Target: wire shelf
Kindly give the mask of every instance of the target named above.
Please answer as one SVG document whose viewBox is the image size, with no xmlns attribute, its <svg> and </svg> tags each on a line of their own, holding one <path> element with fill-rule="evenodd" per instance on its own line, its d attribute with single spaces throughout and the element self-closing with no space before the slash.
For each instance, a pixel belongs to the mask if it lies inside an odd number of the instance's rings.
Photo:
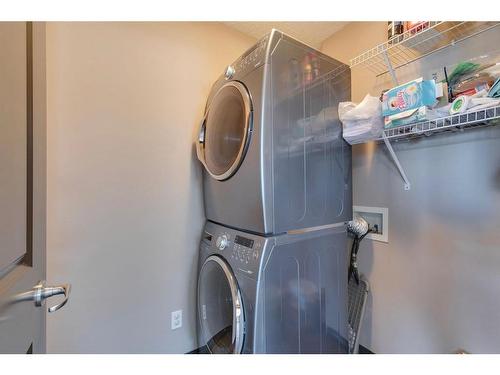
<svg viewBox="0 0 500 375">
<path fill-rule="evenodd" d="M 389 129 L 385 129 L 383 136 L 373 140 L 378 142 L 384 140 L 384 137 L 389 140 L 418 137 L 421 136 L 429 136 L 433 134 L 448 130 L 452 130 L 474 128 L 486 125 L 495 125 L 500 124 L 500 106 L 462 113 L 416 123 Z"/>
<path fill-rule="evenodd" d="M 411 63 L 423 57 L 488 30 L 495 27 L 499 26 L 500 22 L 465 22 L 443 21 L 428 21 L 392 38 L 388 41 L 380 44 L 350 60 L 350 68 L 363 67 L 368 69 L 378 76 L 389 72 L 391 66 L 396 69 Z"/>
</svg>

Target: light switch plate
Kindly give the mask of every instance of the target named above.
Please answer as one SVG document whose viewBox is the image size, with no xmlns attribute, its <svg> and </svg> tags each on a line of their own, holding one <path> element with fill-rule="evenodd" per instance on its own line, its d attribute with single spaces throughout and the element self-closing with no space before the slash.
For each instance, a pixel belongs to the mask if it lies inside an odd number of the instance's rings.
<svg viewBox="0 0 500 375">
<path fill-rule="evenodd" d="M 171 314 L 171 329 L 174 330 L 182 327 L 182 310 L 176 310 L 178 311 L 173 311 Z"/>
<path fill-rule="evenodd" d="M 353 218 L 360 216 L 364 218 L 368 223 L 371 229 L 375 223 L 378 225 L 380 233 L 371 233 L 367 234 L 365 238 L 387 243 L 388 241 L 388 208 L 382 207 L 353 206 Z"/>
</svg>

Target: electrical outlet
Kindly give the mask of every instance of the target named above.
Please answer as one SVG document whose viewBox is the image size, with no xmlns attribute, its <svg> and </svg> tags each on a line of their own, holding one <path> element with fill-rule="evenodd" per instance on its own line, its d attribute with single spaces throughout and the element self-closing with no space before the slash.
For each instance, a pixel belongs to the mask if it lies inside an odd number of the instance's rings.
<svg viewBox="0 0 500 375">
<path fill-rule="evenodd" d="M 174 330 L 182 327 L 182 310 L 176 310 L 178 311 L 173 311 L 171 314 L 171 329 Z"/>
</svg>

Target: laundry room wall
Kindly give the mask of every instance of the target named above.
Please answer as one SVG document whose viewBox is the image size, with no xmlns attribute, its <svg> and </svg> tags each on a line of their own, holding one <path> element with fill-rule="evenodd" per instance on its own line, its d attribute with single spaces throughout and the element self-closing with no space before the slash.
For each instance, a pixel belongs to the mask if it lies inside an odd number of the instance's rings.
<svg viewBox="0 0 500 375">
<path fill-rule="evenodd" d="M 219 23 L 177 23 L 47 23 L 48 145 L 48 218 L 47 277 L 50 284 L 70 282 L 73 287 L 69 305 L 47 318 L 47 349 L 49 353 L 184 353 L 196 348 L 195 305 L 197 254 L 198 243 L 204 221 L 200 167 L 195 158 L 193 142 L 210 87 L 225 67 L 256 41 Z M 171 311 L 183 310 L 183 327 L 171 331 Z"/>
<path fill-rule="evenodd" d="M 496 126 L 395 144 L 394 148 L 411 182 L 411 191 L 404 191 L 402 180 L 384 145 L 371 143 L 353 147 L 353 199 L 355 205 L 389 207 L 389 243 L 364 240 L 358 255 L 361 271 L 369 278 L 371 290 L 360 340 L 361 344 L 378 353 L 451 353 L 460 348 L 473 353 L 500 353 L 500 302 L 494 296 L 500 295 L 500 234 L 498 230 L 500 217 L 500 126 Z M 443 65 L 480 56 L 497 56 L 500 30 L 496 28 L 419 61 L 397 72 L 400 83 L 423 75 L 425 79 L 431 79 L 434 72 L 442 72 Z M 358 54 L 385 41 L 387 37 L 387 22 L 355 22 L 348 25 L 323 43 L 322 51 L 346 63 Z M 388 75 L 377 78 L 366 70 L 354 68 L 352 74 L 352 96 L 355 101 L 360 102 L 367 92 L 379 97 L 381 88 L 389 88 L 391 84 Z"/>
</svg>

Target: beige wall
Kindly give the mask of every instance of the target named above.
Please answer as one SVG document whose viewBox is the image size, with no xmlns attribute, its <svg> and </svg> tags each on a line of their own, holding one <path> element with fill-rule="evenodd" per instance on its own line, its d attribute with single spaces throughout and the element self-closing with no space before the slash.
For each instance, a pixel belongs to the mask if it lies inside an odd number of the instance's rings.
<svg viewBox="0 0 500 375">
<path fill-rule="evenodd" d="M 255 41 L 218 23 L 48 23 L 47 28 L 48 111 L 48 277 L 49 283 L 72 282 L 73 288 L 70 303 L 58 313 L 48 316 L 47 347 L 49 353 L 125 353 L 186 352 L 195 348 L 195 297 L 198 242 L 204 220 L 199 166 L 195 159 L 192 144 L 210 86 L 227 64 L 238 56 Z M 170 312 L 183 309 L 183 328 L 174 331 L 170 330 Z"/>
<path fill-rule="evenodd" d="M 500 353 L 500 304 L 495 296 L 500 295 L 500 235 L 498 229 L 500 216 L 500 126 L 476 129 L 406 142 L 394 142 L 394 148 L 412 184 L 410 191 L 404 191 L 401 177 L 383 144 L 368 144 L 353 146 L 353 200 L 355 205 L 389 207 L 389 240 L 388 244 L 363 240 L 358 257 L 361 271 L 368 276 L 371 286 L 360 342 L 378 353 L 450 353 L 461 348 L 473 353 Z M 481 56 L 500 56 L 499 50 L 500 27 L 425 58 L 397 71 L 400 83 L 421 76 L 430 80 L 434 72 L 442 76 L 442 66 Z M 324 43 L 323 52 L 347 62 L 350 58 L 386 40 L 386 22 L 357 22 L 348 25 Z M 377 78 L 364 70 L 354 67 L 352 77 L 352 97 L 359 102 L 367 92 L 379 97 L 381 88 L 389 88 L 392 84 L 388 76 Z"/>
<path fill-rule="evenodd" d="M 384 41 L 387 36 L 387 22 L 351 22 L 331 37 L 324 41 L 321 48 L 321 51 L 349 65 L 350 59 L 371 48 Z M 352 70 L 352 101 L 360 102 L 367 93 L 377 96 L 381 93 L 377 91 L 379 83 L 386 81 L 386 77 L 382 78 L 377 78 L 367 69 L 355 69 Z"/>
</svg>

